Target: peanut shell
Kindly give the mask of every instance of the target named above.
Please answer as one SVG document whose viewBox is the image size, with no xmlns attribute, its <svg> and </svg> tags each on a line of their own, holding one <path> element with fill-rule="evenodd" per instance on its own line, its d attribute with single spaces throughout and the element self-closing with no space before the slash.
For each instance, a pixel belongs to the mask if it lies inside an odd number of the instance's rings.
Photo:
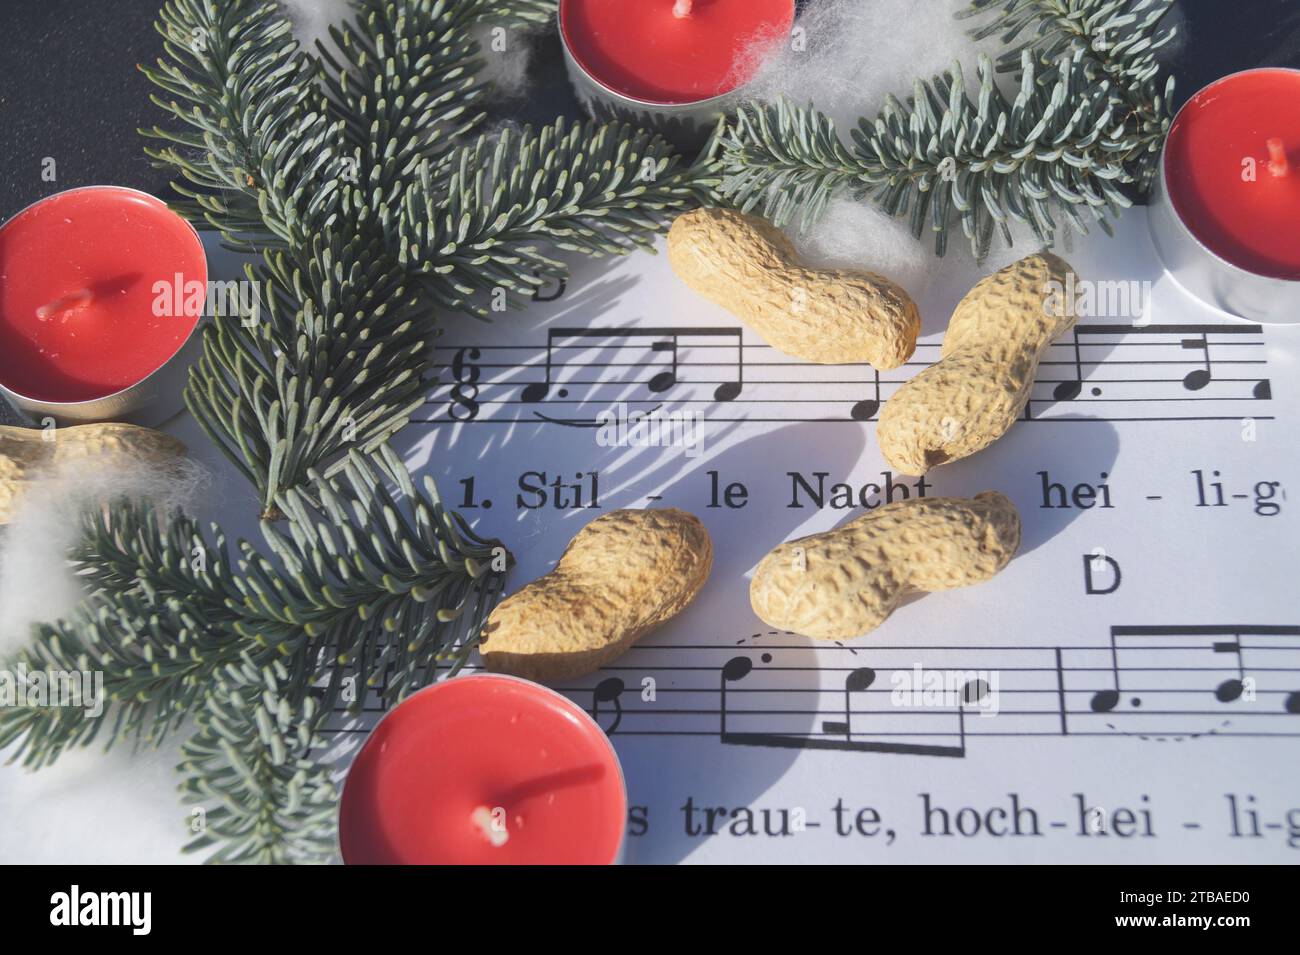
<svg viewBox="0 0 1300 955">
<path fill-rule="evenodd" d="M 831 364 L 867 362 L 882 370 L 900 367 L 912 355 L 921 326 L 918 308 L 905 290 L 886 278 L 866 271 L 820 270 L 803 266 L 789 237 L 765 220 L 731 209 L 707 208 L 683 214 L 675 220 L 667 239 L 669 261 L 677 275 L 693 290 L 736 315 L 776 349 L 809 362 Z"/>
<path fill-rule="evenodd" d="M 696 597 L 709 575 L 712 564 L 712 542 L 702 522 L 682 509 L 662 509 L 613 511 L 592 521 L 573 538 L 555 569 L 508 597 L 492 611 L 483 629 L 480 651 L 487 669 L 545 682 L 576 678 L 598 670 L 625 652 L 636 640 L 679 613 Z"/>
<path fill-rule="evenodd" d="M 999 492 L 985 491 L 972 498 L 916 498 L 885 505 L 838 528 L 778 546 L 759 563 L 750 585 L 752 610 L 771 627 L 819 639 L 844 639 L 860 636 L 880 626 L 908 595 L 968 586 L 989 579 L 1006 566 L 1020 545 L 1021 522 L 1014 504 Z"/>
<path fill-rule="evenodd" d="M 1075 325 L 1074 311 L 1061 298 L 1072 269 L 1062 258 L 1046 252 L 1027 257 L 982 280 L 959 303 L 946 332 L 939 361 L 907 382 L 884 404 L 877 426 L 877 441 L 886 460 L 895 470 L 908 475 L 923 475 L 933 467 L 975 454 L 1004 435 L 1021 415 L 1029 399 L 1038 365 L 1053 340 Z"/>
</svg>

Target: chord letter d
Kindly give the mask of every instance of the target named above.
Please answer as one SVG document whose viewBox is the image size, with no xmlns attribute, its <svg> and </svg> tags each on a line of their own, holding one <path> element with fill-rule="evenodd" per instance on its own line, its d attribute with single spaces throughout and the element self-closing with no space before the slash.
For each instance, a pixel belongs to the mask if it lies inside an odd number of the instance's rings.
<svg viewBox="0 0 1300 955">
<path fill-rule="evenodd" d="M 1085 593 L 1089 595 L 1104 595 L 1113 593 L 1118 590 L 1122 579 L 1121 569 L 1119 563 L 1100 548 L 1096 548 L 1092 553 L 1083 555 L 1083 562 L 1085 581 Z M 1095 575 L 1104 578 L 1108 568 L 1113 577 L 1108 586 L 1099 586 Z"/>
</svg>

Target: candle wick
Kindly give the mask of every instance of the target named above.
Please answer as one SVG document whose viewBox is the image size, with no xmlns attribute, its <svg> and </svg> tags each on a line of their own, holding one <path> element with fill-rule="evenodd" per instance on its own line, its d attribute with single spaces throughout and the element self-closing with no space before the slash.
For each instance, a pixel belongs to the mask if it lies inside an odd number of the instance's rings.
<svg viewBox="0 0 1300 955">
<path fill-rule="evenodd" d="M 508 841 L 509 835 L 503 821 L 498 825 L 496 814 L 486 806 L 479 806 L 471 814 L 471 823 L 478 828 L 486 839 L 493 847 L 500 848 Z"/>
<path fill-rule="evenodd" d="M 1269 138 L 1267 144 L 1270 156 L 1269 169 L 1272 175 L 1279 178 L 1283 178 L 1289 176 L 1289 162 L 1284 143 L 1280 138 Z"/>
<path fill-rule="evenodd" d="M 57 315 L 63 314 L 83 308 L 94 300 L 94 294 L 88 289 L 82 288 L 61 297 L 37 308 L 36 315 L 39 320 L 46 321 Z"/>
<path fill-rule="evenodd" d="M 676 0 L 673 10 L 674 16 L 679 19 L 689 17 L 692 12 L 692 0 Z"/>
</svg>

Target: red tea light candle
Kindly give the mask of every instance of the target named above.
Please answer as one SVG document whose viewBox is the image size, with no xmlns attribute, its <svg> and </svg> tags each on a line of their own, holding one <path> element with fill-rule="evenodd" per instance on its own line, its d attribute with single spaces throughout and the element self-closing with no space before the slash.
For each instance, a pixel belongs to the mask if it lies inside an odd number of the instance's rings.
<svg viewBox="0 0 1300 955">
<path fill-rule="evenodd" d="M 99 186 L 64 191 L 27 207 L 0 227 L 0 392 L 25 413 L 66 422 L 127 419 L 156 425 L 182 408 L 181 392 L 190 354 L 200 338 L 194 332 L 206 300 L 207 264 L 201 240 L 191 225 L 155 197 L 123 187 Z"/>
<path fill-rule="evenodd" d="M 604 732 L 580 707 L 558 693 L 528 681 L 501 675 L 459 676 L 420 691 L 398 705 L 376 727 L 350 768 L 340 805 L 339 834 L 342 857 L 347 864 L 609 864 L 619 860 L 627 821 L 627 795 L 618 759 Z"/>
<path fill-rule="evenodd" d="M 1265 323 L 1300 323 L 1300 70 L 1266 68 L 1229 75 L 1198 92 L 1183 106 L 1171 125 L 1149 211 L 1149 221 L 1155 245 L 1173 277 L 1192 294 L 1232 315 Z"/>
<path fill-rule="evenodd" d="M 711 131 L 719 116 L 736 104 L 759 63 L 754 53 L 764 41 L 774 41 L 790 35 L 795 15 L 794 0 L 561 0 L 558 13 L 561 35 L 570 75 L 581 98 L 598 119 L 623 118 L 660 130 L 682 145 L 697 145 Z"/>
</svg>

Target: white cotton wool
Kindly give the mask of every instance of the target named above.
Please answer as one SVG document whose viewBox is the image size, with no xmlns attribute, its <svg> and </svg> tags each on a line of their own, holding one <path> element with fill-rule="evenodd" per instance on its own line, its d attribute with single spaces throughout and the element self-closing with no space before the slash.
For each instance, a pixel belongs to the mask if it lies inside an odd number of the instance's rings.
<svg viewBox="0 0 1300 955">
<path fill-rule="evenodd" d="M 158 747 L 119 745 L 105 753 L 101 744 L 68 749 L 55 763 L 36 772 L 19 772 L 17 767 L 6 767 L 5 785 L 0 786 L 0 818 L 7 820 L 5 863 L 79 865 L 121 864 L 124 859 L 136 864 L 174 864 L 202 862 L 203 854 L 182 857 L 180 849 L 192 836 L 186 816 L 189 807 L 176 801 L 177 767 L 182 761 L 180 747 L 191 731 L 183 725 Z"/>
<path fill-rule="evenodd" d="M 790 230 L 801 259 L 815 267 L 866 270 L 885 276 L 916 297 L 929 285 L 936 264 L 931 245 L 912 236 L 907 219 L 894 219 L 870 201 L 860 201 L 844 196 L 830 202 L 821 220 L 814 225 L 798 231 Z"/>
<path fill-rule="evenodd" d="M 39 477 L 20 499 L 13 521 L 0 531 L 0 661 L 28 644 L 32 624 L 55 620 L 71 611 L 82 598 L 82 590 L 67 558 L 82 532 L 82 515 L 102 501 L 123 496 L 148 501 L 161 510 L 190 509 L 209 485 L 210 475 L 200 464 L 187 460 L 164 471 L 141 464 L 106 466 L 86 459 L 70 462 L 62 471 Z"/>
<path fill-rule="evenodd" d="M 1002 50 L 997 36 L 976 43 L 967 32 L 988 18 L 958 19 L 953 14 L 969 7 L 969 0 L 818 0 L 799 17 L 792 42 L 772 50 L 763 48 L 754 54 L 763 58 L 753 88 L 754 97 L 769 102 L 784 96 L 800 106 L 811 103 L 834 120 L 842 138 L 847 140 L 859 117 L 875 117 L 890 93 L 902 100 L 912 93 L 914 79 L 927 79 L 950 68 L 958 60 L 971 82 L 980 51 L 995 57 Z"/>
<path fill-rule="evenodd" d="M 317 53 L 316 42 L 319 41 L 332 49 L 332 41 L 329 34 L 329 28 L 353 17 L 354 11 L 350 0 L 279 0 L 292 25 L 294 36 L 300 42 L 302 49 L 313 54 Z"/>
</svg>

